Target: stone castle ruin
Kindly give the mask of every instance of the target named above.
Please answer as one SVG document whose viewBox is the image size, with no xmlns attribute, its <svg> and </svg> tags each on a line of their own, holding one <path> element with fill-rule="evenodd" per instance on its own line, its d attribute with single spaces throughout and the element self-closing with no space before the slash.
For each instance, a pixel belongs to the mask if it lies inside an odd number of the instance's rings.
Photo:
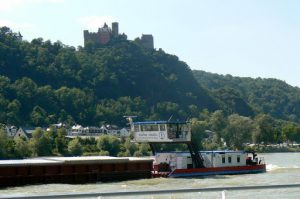
<svg viewBox="0 0 300 199">
<path fill-rule="evenodd" d="M 92 42 L 99 45 L 104 45 L 106 44 L 114 38 L 117 38 L 119 35 L 119 27 L 118 22 L 113 22 L 111 28 L 105 23 L 104 23 L 103 27 L 98 29 L 98 32 L 89 32 L 88 30 L 84 30 L 84 46 L 88 45 L 87 44 L 87 43 Z M 143 34 L 141 38 L 140 39 L 140 44 L 146 48 L 151 49 L 155 48 L 154 47 L 154 45 L 153 36 L 150 34 Z M 127 37 L 123 32 L 123 37 L 124 35 L 127 39 Z"/>
</svg>

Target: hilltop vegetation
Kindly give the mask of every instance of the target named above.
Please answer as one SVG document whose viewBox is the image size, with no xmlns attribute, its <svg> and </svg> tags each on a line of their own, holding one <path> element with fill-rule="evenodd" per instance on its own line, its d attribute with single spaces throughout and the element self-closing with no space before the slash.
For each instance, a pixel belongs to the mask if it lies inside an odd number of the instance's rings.
<svg viewBox="0 0 300 199">
<path fill-rule="evenodd" d="M 60 42 L 45 41 L 41 38 L 34 39 L 30 42 L 22 40 L 21 36 L 6 27 L 1 27 L 0 35 L 0 123 L 19 125 L 42 126 L 57 122 L 78 123 L 85 125 L 98 125 L 105 123 L 123 124 L 127 121 L 121 119 L 123 115 L 136 115 L 144 119 L 167 119 L 172 116 L 177 119 L 186 119 L 190 117 L 197 117 L 199 112 L 203 109 L 216 110 L 218 106 L 214 99 L 210 97 L 206 90 L 202 89 L 193 77 L 192 72 L 186 64 L 173 55 L 169 55 L 161 50 L 146 50 L 137 43 L 128 41 L 121 37 L 112 41 L 106 46 L 99 48 L 92 46 L 85 48 L 79 47 L 76 51 L 74 47 L 64 45 Z"/>
</svg>

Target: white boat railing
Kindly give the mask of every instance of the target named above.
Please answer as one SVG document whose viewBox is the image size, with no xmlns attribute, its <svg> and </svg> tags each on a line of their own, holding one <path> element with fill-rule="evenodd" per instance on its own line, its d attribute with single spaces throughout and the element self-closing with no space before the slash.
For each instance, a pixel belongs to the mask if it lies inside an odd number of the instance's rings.
<svg viewBox="0 0 300 199">
<path fill-rule="evenodd" d="M 226 199 L 226 191 L 236 191 L 247 190 L 270 189 L 278 189 L 295 188 L 299 188 L 300 184 L 278 184 L 276 185 L 266 185 L 244 186 L 239 186 L 231 187 L 233 186 L 225 187 L 220 187 L 198 188 L 183 189 L 155 190 L 132 191 L 116 192 L 109 192 L 87 193 L 78 193 L 64 194 L 48 195 L 44 195 L 18 196 L 4 197 L 0 196 L 0 199 L 23 199 L 28 198 L 35 199 L 40 198 L 38 199 L 43 199 L 66 198 L 95 198 L 116 197 L 120 197 L 141 196 L 152 195 L 175 194 L 190 193 L 213 192 L 221 192 L 222 198 Z"/>
</svg>

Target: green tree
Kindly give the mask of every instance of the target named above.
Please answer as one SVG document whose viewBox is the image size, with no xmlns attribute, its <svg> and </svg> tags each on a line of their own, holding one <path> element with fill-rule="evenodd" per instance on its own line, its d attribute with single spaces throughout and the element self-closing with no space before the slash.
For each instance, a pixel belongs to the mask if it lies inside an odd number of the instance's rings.
<svg viewBox="0 0 300 199">
<path fill-rule="evenodd" d="M 267 143 L 271 143 L 275 141 L 275 139 L 274 132 L 278 132 L 277 128 L 276 130 L 276 125 L 277 127 L 275 120 L 270 116 L 265 114 L 261 114 L 256 117 L 255 118 L 255 130 L 253 135 L 253 139 L 254 143 L 263 143 L 261 142 Z"/>
<path fill-rule="evenodd" d="M 32 148 L 33 154 L 36 156 L 47 156 L 52 155 L 52 148 L 51 141 L 48 137 L 44 135 L 44 131 L 40 128 L 36 128 L 32 134 L 33 138 L 30 141 L 30 145 Z"/>
<path fill-rule="evenodd" d="M 13 100 L 13 101 L 8 104 L 7 111 L 7 115 L 6 113 L 7 118 L 7 122 L 10 124 L 19 125 L 21 120 L 20 121 L 21 107 L 21 103 L 16 99 Z"/>
<path fill-rule="evenodd" d="M 235 149 L 242 149 L 244 143 L 250 142 L 252 138 L 252 132 L 254 129 L 254 122 L 250 118 L 242 116 L 236 115 L 238 114 L 233 114 L 228 117 L 228 124 L 226 130 L 226 137 L 225 137 L 227 145 Z"/>
<path fill-rule="evenodd" d="M 31 122 L 36 126 L 43 126 L 48 123 L 47 119 L 47 115 L 46 111 L 42 108 L 38 106 L 35 106 L 33 109 L 33 110 L 31 114 Z"/>
<path fill-rule="evenodd" d="M 68 145 L 68 149 L 69 153 L 70 154 L 74 156 L 78 156 L 82 155 L 83 151 L 83 149 L 79 139 L 78 138 L 74 138 L 76 139 L 71 140 Z"/>
<path fill-rule="evenodd" d="M 287 123 L 282 127 L 283 141 L 294 142 L 299 142 L 300 140 L 300 128 L 299 124 L 297 124 L 289 122 L 290 123 Z"/>
<path fill-rule="evenodd" d="M 201 121 L 196 119 L 192 119 L 191 121 L 191 125 L 192 139 L 194 143 L 199 148 L 197 149 L 201 149 L 203 148 L 202 143 L 203 139 L 207 137 L 207 133 L 205 132 L 209 127 L 209 125 L 207 121 Z"/>
<path fill-rule="evenodd" d="M 214 112 L 213 112 L 210 118 L 210 121 L 209 121 L 211 128 L 211 130 L 215 132 L 216 134 L 217 143 L 221 144 L 221 138 L 224 137 L 225 127 L 226 127 L 227 119 L 226 119 L 222 110 L 218 110 Z"/>
<path fill-rule="evenodd" d="M 65 128 L 61 128 L 57 130 L 57 137 L 55 139 L 55 145 L 56 151 L 60 154 L 64 155 L 67 154 L 67 147 L 68 147 L 66 138 L 65 137 L 67 134 L 67 132 Z"/>
<path fill-rule="evenodd" d="M 32 152 L 31 153 L 31 149 L 29 143 L 26 139 L 27 138 L 21 137 L 17 137 L 15 141 L 16 144 L 15 145 L 16 156 L 21 158 L 30 157 Z"/>
<path fill-rule="evenodd" d="M 111 156 L 117 156 L 120 151 L 120 146 L 121 148 L 120 141 L 117 137 L 108 135 L 101 135 L 98 140 L 97 142 L 97 146 L 100 151 L 108 151 Z"/>
<path fill-rule="evenodd" d="M 0 158 L 7 158 L 8 156 L 8 151 L 7 144 L 9 139 L 5 130 L 4 127 L 1 127 L 0 130 Z"/>
</svg>

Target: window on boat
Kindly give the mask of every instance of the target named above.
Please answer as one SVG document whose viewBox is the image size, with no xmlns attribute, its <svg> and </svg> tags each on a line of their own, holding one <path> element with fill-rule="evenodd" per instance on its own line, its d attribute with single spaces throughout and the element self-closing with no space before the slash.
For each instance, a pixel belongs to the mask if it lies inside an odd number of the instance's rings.
<svg viewBox="0 0 300 199">
<path fill-rule="evenodd" d="M 165 131 L 165 129 L 166 129 L 164 124 L 161 124 L 159 125 L 160 131 Z"/>
<path fill-rule="evenodd" d="M 239 164 L 240 160 L 240 156 L 237 156 L 237 161 Z"/>
<path fill-rule="evenodd" d="M 228 159 L 228 163 L 231 163 L 231 156 L 229 156 Z"/>
<path fill-rule="evenodd" d="M 170 132 L 174 132 L 174 134 L 177 130 L 177 125 L 175 124 L 169 124 L 168 127 L 168 131 Z"/>
<path fill-rule="evenodd" d="M 150 131 L 158 131 L 158 125 L 149 125 L 150 129 Z"/>
<path fill-rule="evenodd" d="M 139 132 L 140 130 L 139 129 L 139 125 L 134 125 L 134 130 L 135 132 Z"/>
<path fill-rule="evenodd" d="M 158 125 L 142 125 L 141 128 L 142 131 L 158 131 Z"/>
<path fill-rule="evenodd" d="M 222 156 L 222 162 L 224 165 L 225 161 L 225 156 Z"/>
</svg>

